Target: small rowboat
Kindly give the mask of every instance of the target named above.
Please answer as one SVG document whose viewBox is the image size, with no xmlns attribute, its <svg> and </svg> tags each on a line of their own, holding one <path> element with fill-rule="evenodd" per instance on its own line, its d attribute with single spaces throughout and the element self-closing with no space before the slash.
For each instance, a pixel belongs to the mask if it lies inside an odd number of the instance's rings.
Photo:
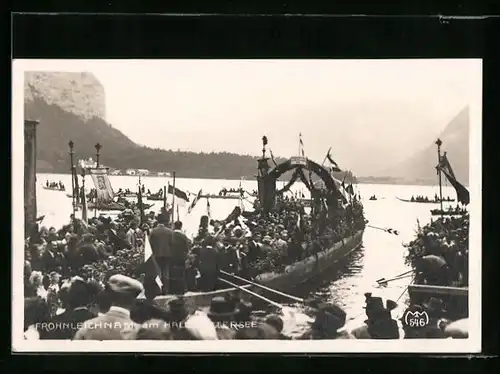
<svg viewBox="0 0 500 374">
<path fill-rule="evenodd" d="M 355 234 L 336 243 L 330 248 L 286 267 L 283 272 L 267 272 L 259 275 L 253 280 L 255 282 L 277 290 L 285 292 L 316 277 L 330 269 L 334 264 L 362 245 L 362 238 L 364 230 L 360 230 Z M 204 308 L 209 306 L 211 301 L 214 296 L 220 296 L 233 293 L 240 293 L 241 291 L 236 288 L 226 288 L 209 292 L 188 292 L 183 295 L 186 305 Z M 173 295 L 157 296 L 155 300 L 161 305 L 165 307 L 171 299 L 177 297 Z M 243 288 L 251 289 L 255 294 L 263 291 L 257 287 L 250 285 L 242 285 Z"/>
<path fill-rule="evenodd" d="M 146 197 L 147 200 L 154 201 L 163 201 L 164 199 L 163 194 L 162 196 L 158 195 L 150 195 Z"/>
<path fill-rule="evenodd" d="M 397 197 L 395 197 L 399 200 L 404 202 L 417 203 L 437 204 L 441 203 L 440 202 L 440 200 L 433 200 L 435 199 L 429 200 L 418 200 L 404 199 Z M 443 199 L 442 202 L 453 202 L 456 200 L 454 199 Z"/>
<path fill-rule="evenodd" d="M 200 198 L 219 199 L 229 199 L 238 200 L 243 198 L 241 195 L 237 194 L 217 195 L 219 194 L 207 194 L 205 195 L 201 195 Z"/>
<path fill-rule="evenodd" d="M 89 203 L 88 205 L 88 209 L 96 209 L 100 211 L 124 211 L 126 208 L 122 205 L 115 202 L 111 202 L 109 203 L 96 205 L 95 203 Z"/>
<path fill-rule="evenodd" d="M 65 190 L 64 186 L 63 188 L 57 187 L 51 187 L 43 186 L 43 189 L 49 190 L 56 191 L 64 192 Z"/>
<path fill-rule="evenodd" d="M 131 198 L 133 198 L 137 197 L 138 194 L 136 193 L 122 193 L 118 194 L 115 194 L 116 197 Z"/>
<path fill-rule="evenodd" d="M 446 216 L 459 216 L 464 215 L 468 213 L 466 210 L 454 210 L 456 209 L 450 210 L 446 210 L 434 209 L 430 211 L 433 216 L 439 215 L 440 217 L 441 215 Z"/>
</svg>

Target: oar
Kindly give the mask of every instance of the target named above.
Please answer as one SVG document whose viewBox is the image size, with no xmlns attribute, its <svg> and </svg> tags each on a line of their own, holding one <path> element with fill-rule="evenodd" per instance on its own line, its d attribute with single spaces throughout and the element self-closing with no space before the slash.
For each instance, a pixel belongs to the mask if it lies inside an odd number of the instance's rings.
<svg viewBox="0 0 500 374">
<path fill-rule="evenodd" d="M 221 270 L 220 273 L 224 274 L 224 275 L 233 277 L 234 278 L 248 283 L 249 284 L 259 287 L 263 289 L 274 293 L 291 299 L 298 302 L 303 303 L 305 303 L 305 300 L 301 298 L 291 295 L 282 292 L 268 287 L 251 281 L 233 274 L 231 274 Z"/>
<path fill-rule="evenodd" d="M 412 274 L 408 274 L 408 275 L 397 277 L 390 279 L 376 282 L 380 285 L 386 285 L 388 282 L 398 280 L 404 279 L 410 277 L 414 275 Z"/>
<path fill-rule="evenodd" d="M 386 232 L 390 234 L 399 235 L 399 231 L 391 228 L 383 228 L 370 225 L 365 225 L 368 227 L 372 228 Z"/>
<path fill-rule="evenodd" d="M 407 271 L 403 273 L 397 275 L 392 278 L 392 279 L 401 277 L 402 276 L 406 275 L 413 272 L 413 270 L 408 270 L 410 271 Z M 386 281 L 386 278 L 381 278 L 375 281 L 378 283 L 381 282 Z"/>
<path fill-rule="evenodd" d="M 277 307 L 281 309 L 284 307 L 280 304 L 264 297 L 258 294 L 246 289 L 220 277 L 217 279 L 231 286 L 247 293 L 269 303 L 270 304 Z"/>
</svg>

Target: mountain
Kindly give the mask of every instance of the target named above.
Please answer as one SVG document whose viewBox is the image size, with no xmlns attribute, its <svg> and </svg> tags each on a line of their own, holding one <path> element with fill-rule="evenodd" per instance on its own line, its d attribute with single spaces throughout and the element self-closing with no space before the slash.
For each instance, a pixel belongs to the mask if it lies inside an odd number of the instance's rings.
<svg viewBox="0 0 500 374">
<path fill-rule="evenodd" d="M 438 137 L 442 141 L 441 152 L 446 152 L 457 178 L 461 183 L 468 184 L 469 180 L 469 107 L 465 107 L 450 121 L 442 133 L 438 135 L 432 143 L 385 173 L 387 175 L 398 180 L 403 183 L 430 183 L 435 184 L 437 180 L 435 167 L 438 161 L 437 156 L 437 147 L 435 143 Z"/>
<path fill-rule="evenodd" d="M 116 169 L 148 169 L 153 172 L 164 171 L 175 171 L 178 177 L 230 179 L 239 179 L 243 177 L 254 180 L 257 169 L 257 157 L 224 152 L 214 153 L 201 153 L 154 149 L 137 144 L 121 132 L 105 121 L 104 91 L 101 84 L 93 75 L 85 73 L 62 73 L 32 72 L 25 75 L 25 83 L 24 118 L 40 120 L 40 124 L 37 128 L 37 172 L 69 173 L 70 164 L 68 141 L 74 141 L 75 160 L 91 157 L 95 158 L 95 144 L 99 142 L 102 146 L 100 159 L 103 164 Z M 276 158 L 276 162 L 283 162 L 283 158 Z M 282 179 L 290 178 L 288 172 Z M 336 175 L 341 180 L 343 175 Z"/>
</svg>

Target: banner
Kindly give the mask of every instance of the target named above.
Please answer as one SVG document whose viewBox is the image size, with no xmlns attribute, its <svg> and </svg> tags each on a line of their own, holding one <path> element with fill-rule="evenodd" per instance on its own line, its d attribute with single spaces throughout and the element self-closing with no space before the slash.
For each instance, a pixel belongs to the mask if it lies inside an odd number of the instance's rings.
<svg viewBox="0 0 500 374">
<path fill-rule="evenodd" d="M 97 193 L 97 203 L 103 203 L 108 202 L 113 200 L 114 194 L 109 178 L 108 174 L 108 170 L 104 168 L 90 168 L 89 171 L 95 186 Z"/>
</svg>

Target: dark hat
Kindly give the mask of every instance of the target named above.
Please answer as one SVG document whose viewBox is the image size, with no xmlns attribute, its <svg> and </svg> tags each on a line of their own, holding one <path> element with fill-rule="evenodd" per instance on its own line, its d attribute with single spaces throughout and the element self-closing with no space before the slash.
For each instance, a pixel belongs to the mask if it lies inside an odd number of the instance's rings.
<svg viewBox="0 0 500 374">
<path fill-rule="evenodd" d="M 426 302 L 422 303 L 422 305 L 427 311 L 432 312 L 437 312 L 441 313 L 446 311 L 445 306 L 442 300 L 434 297 L 432 297 Z"/>
<path fill-rule="evenodd" d="M 209 312 L 207 313 L 210 318 L 219 318 L 230 317 L 236 315 L 240 311 L 234 304 L 222 297 L 217 296 L 212 299 Z"/>
<path fill-rule="evenodd" d="M 168 302 L 168 307 L 170 314 L 171 318 L 175 320 L 182 320 L 186 318 L 188 314 L 188 312 L 186 308 L 185 301 L 182 297 L 176 297 Z"/>
<path fill-rule="evenodd" d="M 58 237 L 56 233 L 50 233 L 47 238 L 47 241 L 50 242 L 54 242 L 58 240 Z"/>
</svg>

